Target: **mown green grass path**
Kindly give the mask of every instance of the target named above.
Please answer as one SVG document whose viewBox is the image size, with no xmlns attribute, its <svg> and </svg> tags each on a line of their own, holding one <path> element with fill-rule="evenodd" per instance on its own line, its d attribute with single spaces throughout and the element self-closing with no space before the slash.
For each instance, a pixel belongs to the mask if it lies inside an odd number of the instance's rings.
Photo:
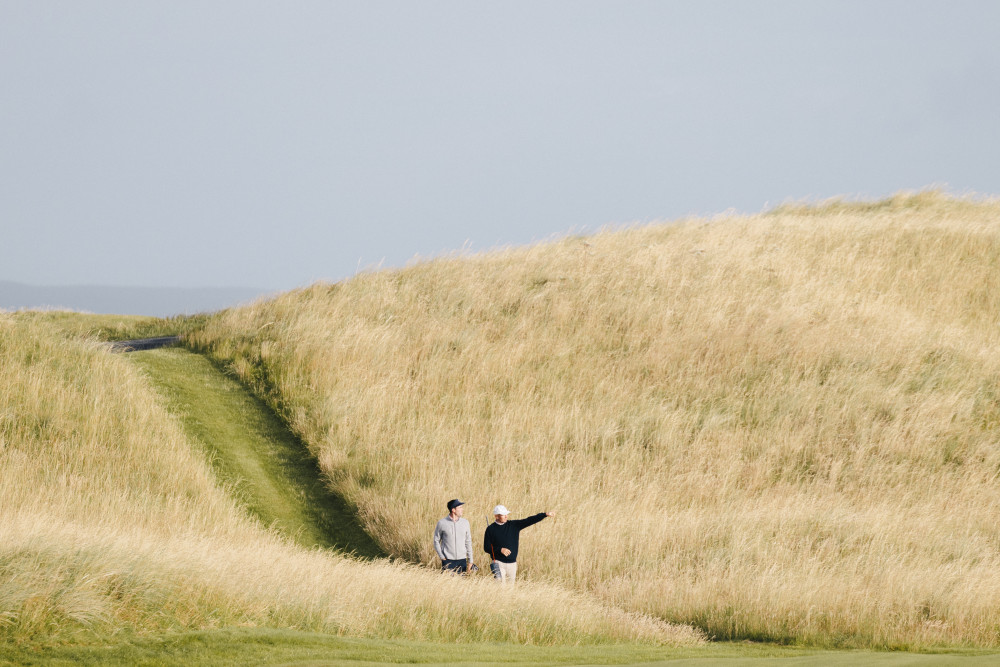
<svg viewBox="0 0 1000 667">
<path fill-rule="evenodd" d="M 203 448 L 221 482 L 233 492 L 239 503 L 266 525 L 275 527 L 303 545 L 332 548 L 366 558 L 385 556 L 360 526 L 350 507 L 325 487 L 317 463 L 304 446 L 268 406 L 248 393 L 240 383 L 227 375 L 206 358 L 181 348 L 166 348 L 129 353 L 129 359 L 143 367 L 153 384 L 167 399 L 170 411 L 180 419 L 189 438 Z"/>
<path fill-rule="evenodd" d="M 313 633 L 268 629 L 228 629 L 183 633 L 166 637 L 123 640 L 112 646 L 54 647 L 41 651 L 24 648 L 5 652 L 0 646 L 0 664 L 37 665 L 291 665 L 306 666 L 400 664 L 443 665 L 517 665 L 522 667 L 546 665 L 662 665 L 672 667 L 767 667 L 935 667 L 982 667 L 1000 664 L 1000 655 L 989 655 L 976 651 L 934 654 L 880 653 L 865 651 L 826 651 L 752 644 L 718 643 L 707 646 L 677 649 L 627 645 L 546 647 L 494 644 L 440 644 L 413 641 L 348 638 Z"/>
</svg>

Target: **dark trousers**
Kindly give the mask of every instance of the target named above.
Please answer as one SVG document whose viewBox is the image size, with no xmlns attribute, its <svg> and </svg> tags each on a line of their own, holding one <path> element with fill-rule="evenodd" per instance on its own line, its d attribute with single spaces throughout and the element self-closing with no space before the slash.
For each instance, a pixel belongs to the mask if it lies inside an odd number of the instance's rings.
<svg viewBox="0 0 1000 667">
<path fill-rule="evenodd" d="M 466 573 L 468 568 L 466 559 L 448 560 L 447 559 L 442 561 L 442 572 L 454 572 L 464 574 Z"/>
</svg>

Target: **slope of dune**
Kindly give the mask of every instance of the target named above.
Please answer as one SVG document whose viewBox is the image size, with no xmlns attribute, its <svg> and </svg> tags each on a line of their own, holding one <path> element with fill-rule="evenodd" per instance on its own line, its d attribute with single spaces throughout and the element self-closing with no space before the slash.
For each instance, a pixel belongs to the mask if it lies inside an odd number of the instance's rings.
<svg viewBox="0 0 1000 667">
<path fill-rule="evenodd" d="M 1000 328 L 1000 203 L 925 192 L 879 202 L 789 206 L 764 214 L 653 225 L 480 254 L 445 257 L 291 292 L 272 300 L 219 313 L 189 337 L 189 343 L 223 361 L 272 403 L 309 445 L 335 489 L 359 508 L 361 521 L 390 554 L 415 562 L 434 562 L 427 535 L 448 497 L 463 497 L 475 531 L 484 530 L 491 506 L 502 501 L 517 517 L 548 509 L 558 515 L 524 532 L 521 565 L 525 579 L 561 582 L 625 608 L 699 626 L 715 636 L 882 646 L 1000 643 Z"/>
</svg>

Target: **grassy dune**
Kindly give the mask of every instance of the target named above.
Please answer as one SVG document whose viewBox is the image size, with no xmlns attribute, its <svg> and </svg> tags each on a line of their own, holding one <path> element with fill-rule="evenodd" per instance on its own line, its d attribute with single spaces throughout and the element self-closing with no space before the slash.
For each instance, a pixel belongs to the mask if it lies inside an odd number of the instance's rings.
<svg viewBox="0 0 1000 667">
<path fill-rule="evenodd" d="M 1000 644 L 1000 204 L 921 192 L 875 203 L 785 207 L 767 214 L 656 225 L 521 248 L 423 261 L 405 269 L 363 274 L 339 285 L 320 284 L 212 318 L 188 340 L 230 366 L 273 404 L 311 448 L 337 490 L 359 509 L 361 521 L 386 551 L 408 561 L 433 563 L 429 531 L 448 497 L 462 496 L 477 534 L 485 528 L 490 507 L 502 501 L 519 517 L 550 508 L 560 514 L 523 534 L 521 570 L 527 580 L 564 583 L 626 609 L 698 626 L 715 636 L 867 647 Z"/>
<path fill-rule="evenodd" d="M 303 548 L 252 520 L 219 485 L 201 449 L 187 440 L 179 422 L 133 362 L 80 335 L 66 336 L 53 326 L 53 316 L 0 314 L 0 543 L 0 662 L 11 647 L 59 643 L 118 642 L 122 638 L 235 626 L 281 628 L 381 639 L 398 638 L 438 641 L 491 641 L 539 644 L 631 641 L 649 645 L 696 644 L 700 638 L 690 630 L 613 608 L 551 584 L 503 592 L 486 579 L 460 580 L 394 561 L 359 562 L 324 550 Z"/>
</svg>

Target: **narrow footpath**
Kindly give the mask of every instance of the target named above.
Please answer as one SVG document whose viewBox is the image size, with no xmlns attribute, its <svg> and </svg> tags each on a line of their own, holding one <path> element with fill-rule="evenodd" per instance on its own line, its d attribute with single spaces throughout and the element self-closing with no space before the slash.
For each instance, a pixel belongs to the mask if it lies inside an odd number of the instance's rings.
<svg viewBox="0 0 1000 667">
<path fill-rule="evenodd" d="M 331 548 L 363 558 L 377 558 L 385 555 L 360 525 L 350 507 L 325 486 L 316 460 L 273 411 L 205 357 L 178 346 L 129 353 L 129 358 L 147 373 L 153 385 L 167 400 L 168 407 L 180 420 L 189 438 L 202 448 L 223 485 L 233 493 L 238 503 L 265 524 L 283 532 L 303 546 Z"/>
</svg>

